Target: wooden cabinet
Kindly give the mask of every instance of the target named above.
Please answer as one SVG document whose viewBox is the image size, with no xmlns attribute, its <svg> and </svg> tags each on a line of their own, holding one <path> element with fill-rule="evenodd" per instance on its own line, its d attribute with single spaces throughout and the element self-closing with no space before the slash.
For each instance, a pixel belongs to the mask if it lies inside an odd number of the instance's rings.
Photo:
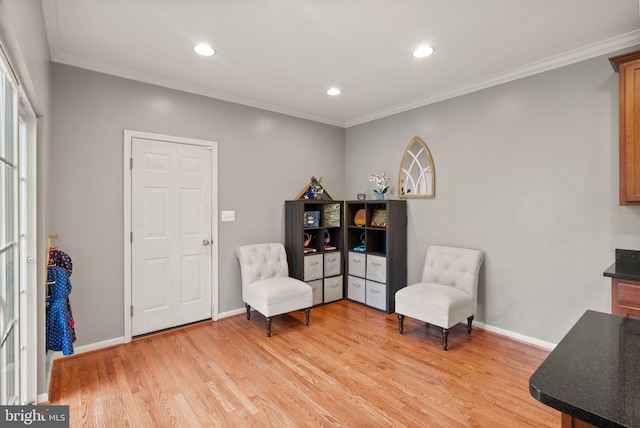
<svg viewBox="0 0 640 428">
<path fill-rule="evenodd" d="M 581 420 L 565 413 L 561 413 L 561 428 L 596 428 L 595 426 Z"/>
<path fill-rule="evenodd" d="M 615 71 L 619 73 L 619 145 L 620 205 L 640 205 L 640 79 L 640 50 L 610 58 L 611 63 Z"/>
<path fill-rule="evenodd" d="M 369 200 L 365 201 L 346 201 L 346 228 L 345 239 L 347 286 L 347 298 L 386 312 L 391 313 L 395 311 L 395 292 L 407 285 L 406 253 L 407 249 L 406 235 L 407 231 L 406 201 L 394 200 Z"/>
<path fill-rule="evenodd" d="M 631 318 L 640 319 L 640 282 L 613 278 L 612 281 L 612 314 L 618 315 Z"/>
<path fill-rule="evenodd" d="M 289 266 L 290 276 L 305 281 L 313 288 L 313 304 L 316 305 L 342 299 L 344 294 L 343 267 L 343 215 L 344 203 L 340 201 L 320 200 L 297 200 L 285 202 L 285 245 Z"/>
</svg>

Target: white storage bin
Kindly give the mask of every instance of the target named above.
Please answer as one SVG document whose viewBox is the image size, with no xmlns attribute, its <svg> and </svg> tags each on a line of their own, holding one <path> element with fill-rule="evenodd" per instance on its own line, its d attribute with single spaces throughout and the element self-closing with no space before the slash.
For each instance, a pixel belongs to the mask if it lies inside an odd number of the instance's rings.
<svg viewBox="0 0 640 428">
<path fill-rule="evenodd" d="M 323 281 L 321 280 L 317 280 L 313 281 L 307 282 L 308 285 L 311 286 L 313 293 L 313 305 L 317 305 L 323 303 Z"/>
<path fill-rule="evenodd" d="M 366 301 L 365 280 L 361 278 L 350 276 L 348 276 L 347 293 L 347 297 L 352 300 L 357 301 L 361 303 L 365 303 Z"/>
<path fill-rule="evenodd" d="M 386 258 L 381 256 L 367 255 L 366 260 L 366 279 L 382 283 L 386 283 Z"/>
<path fill-rule="evenodd" d="M 304 256 L 304 281 L 309 281 L 322 278 L 323 276 L 323 254 Z"/>
<path fill-rule="evenodd" d="M 367 280 L 366 283 L 366 301 L 365 303 L 369 306 L 382 310 L 386 310 L 386 285 L 381 283 L 376 282 Z"/>
<path fill-rule="evenodd" d="M 349 252 L 348 267 L 349 265 L 349 275 L 357 276 L 363 278 L 365 277 L 366 267 L 366 258 L 365 254 L 357 253 L 353 252 Z"/>
<path fill-rule="evenodd" d="M 324 299 L 325 303 L 334 301 L 339 300 L 343 298 L 343 276 L 337 276 L 324 279 Z"/>
<path fill-rule="evenodd" d="M 324 254 L 324 276 L 328 277 L 342 274 L 341 273 L 341 251 L 333 251 Z"/>
</svg>

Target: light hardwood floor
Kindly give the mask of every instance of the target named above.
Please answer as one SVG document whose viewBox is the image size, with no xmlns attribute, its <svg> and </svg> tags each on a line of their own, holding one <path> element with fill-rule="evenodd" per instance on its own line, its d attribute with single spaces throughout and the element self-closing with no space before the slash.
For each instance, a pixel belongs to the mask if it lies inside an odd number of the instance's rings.
<svg viewBox="0 0 640 428">
<path fill-rule="evenodd" d="M 475 327 L 470 336 L 462 324 L 450 329 L 448 352 L 442 351 L 440 329 L 406 317 L 404 335 L 399 335 L 397 318 L 348 301 L 340 301 L 311 310 L 310 327 L 305 327 L 303 311 L 273 318 L 272 337 L 266 338 L 264 317 L 254 312 L 251 321 L 240 315 L 213 322 L 207 322 L 135 340 L 131 343 L 54 361 L 49 403 L 70 405 L 71 426 L 96 427 L 270 427 L 335 426 L 368 427 L 490 427 L 560 426 L 560 413 L 537 402 L 528 392 L 528 379 L 549 352 Z"/>
</svg>

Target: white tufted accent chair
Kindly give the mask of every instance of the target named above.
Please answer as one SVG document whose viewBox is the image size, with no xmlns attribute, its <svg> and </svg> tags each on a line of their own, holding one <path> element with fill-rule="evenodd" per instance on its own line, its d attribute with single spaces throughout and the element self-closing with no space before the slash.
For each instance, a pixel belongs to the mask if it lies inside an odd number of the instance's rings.
<svg viewBox="0 0 640 428">
<path fill-rule="evenodd" d="M 289 273 L 286 252 L 284 246 L 279 243 L 268 243 L 243 246 L 237 248 L 236 253 L 240 263 L 242 280 L 242 296 L 245 303 L 247 320 L 250 319 L 251 306 L 265 316 L 267 324 L 267 336 L 271 336 L 271 317 L 296 310 L 305 309 L 305 325 L 309 326 L 309 317 L 310 309 L 313 304 L 312 288 L 302 281 L 289 277 Z"/>
<path fill-rule="evenodd" d="M 467 331 L 471 334 L 471 327 L 474 315 L 477 309 L 477 292 L 479 271 L 483 261 L 483 253 L 478 250 L 439 246 L 432 246 L 427 251 L 423 273 L 422 282 L 405 287 L 396 292 L 395 299 L 395 308 L 398 315 L 400 335 L 403 333 L 403 322 L 405 315 L 427 323 L 436 325 L 442 328 L 442 348 L 447 351 L 448 329 L 467 318 Z"/>
</svg>

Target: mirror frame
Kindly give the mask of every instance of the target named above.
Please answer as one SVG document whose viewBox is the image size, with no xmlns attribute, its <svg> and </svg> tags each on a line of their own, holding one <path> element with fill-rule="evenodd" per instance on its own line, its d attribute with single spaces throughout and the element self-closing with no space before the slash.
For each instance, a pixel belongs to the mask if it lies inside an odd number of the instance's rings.
<svg viewBox="0 0 640 428">
<path fill-rule="evenodd" d="M 433 160 L 430 152 L 423 140 L 415 136 L 406 147 L 401 160 L 398 177 L 398 194 L 400 199 L 413 198 L 435 198 L 435 173 Z M 417 194 L 402 194 L 404 178 L 408 175 L 412 177 L 414 182 L 418 182 L 422 180 L 428 181 L 429 177 L 432 184 L 429 193 Z M 426 169 L 422 168 L 419 158 L 426 155 L 429 164 Z M 403 167 L 408 156 L 414 158 L 407 172 Z M 416 178 L 410 174 L 413 167 L 421 168 L 419 174 Z M 422 163 L 425 163 L 423 159 Z"/>
</svg>

